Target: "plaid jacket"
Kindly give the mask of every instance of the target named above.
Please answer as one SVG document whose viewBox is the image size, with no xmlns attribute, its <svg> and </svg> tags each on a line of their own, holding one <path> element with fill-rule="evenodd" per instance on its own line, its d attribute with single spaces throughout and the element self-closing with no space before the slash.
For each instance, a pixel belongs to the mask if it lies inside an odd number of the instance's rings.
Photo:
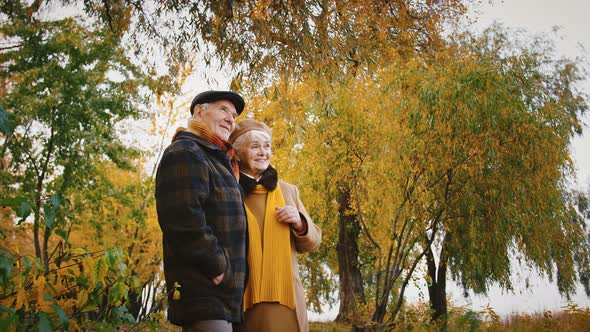
<svg viewBox="0 0 590 332">
<path fill-rule="evenodd" d="M 163 235 L 164 268 L 168 297 L 168 319 L 175 325 L 185 325 L 198 320 L 224 320 L 232 322 L 242 322 L 242 305 L 247 266 L 246 257 L 247 225 L 241 190 L 232 170 L 229 159 L 224 150 L 189 132 L 180 132 L 164 153 L 157 170 L 155 195 L 157 206 L 158 219 Z M 224 280 L 218 285 L 213 284 L 211 279 L 225 272 Z"/>
</svg>

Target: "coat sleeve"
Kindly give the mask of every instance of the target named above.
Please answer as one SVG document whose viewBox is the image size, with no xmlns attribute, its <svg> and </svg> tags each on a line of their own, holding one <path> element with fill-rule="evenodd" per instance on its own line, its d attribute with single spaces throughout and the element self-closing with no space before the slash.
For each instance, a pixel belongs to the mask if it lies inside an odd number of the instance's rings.
<svg viewBox="0 0 590 332">
<path fill-rule="evenodd" d="M 178 150 L 163 157 L 160 166 L 156 182 L 156 196 L 158 212 L 158 218 L 163 234 L 165 246 L 164 250 L 168 250 L 184 264 L 195 266 L 207 277 L 213 278 L 226 271 L 229 264 L 225 252 L 219 243 L 206 219 L 205 206 L 210 194 L 209 179 L 209 168 L 193 153 L 186 150 Z"/>
<path fill-rule="evenodd" d="M 292 232 L 295 242 L 296 251 L 299 253 L 311 252 L 318 248 L 321 242 L 322 233 L 320 228 L 314 224 L 311 218 L 307 212 L 300 198 L 299 192 L 298 188 L 294 185 L 291 186 L 294 188 L 294 201 L 297 208 L 301 217 L 303 222 L 307 223 L 307 232 L 303 235 L 298 235 L 292 228 Z"/>
</svg>

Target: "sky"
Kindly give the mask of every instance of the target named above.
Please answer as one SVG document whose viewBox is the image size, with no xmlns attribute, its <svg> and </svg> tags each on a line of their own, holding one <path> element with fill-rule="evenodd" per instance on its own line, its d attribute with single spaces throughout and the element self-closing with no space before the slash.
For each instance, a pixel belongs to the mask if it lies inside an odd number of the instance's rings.
<svg viewBox="0 0 590 332">
<path fill-rule="evenodd" d="M 495 1 L 476 1 L 476 12 L 471 13 L 477 16 L 477 23 L 471 28 L 480 30 L 496 22 L 508 28 L 524 29 L 530 33 L 551 36 L 554 27 L 559 27 L 557 43 L 558 53 L 562 56 L 573 58 L 580 56 L 588 57 L 587 52 L 582 47 L 590 48 L 590 24 L 586 18 L 590 10 L 590 0 L 517 0 Z M 447 293 L 453 306 L 467 306 L 476 311 L 480 311 L 489 306 L 499 315 L 505 316 L 515 313 L 530 313 L 561 310 L 569 304 L 573 304 L 586 308 L 590 307 L 590 300 L 579 285 L 577 293 L 569 301 L 560 297 L 555 282 L 549 282 L 546 277 L 541 277 L 535 272 L 520 266 L 512 265 L 514 292 L 506 292 L 497 287 L 492 287 L 487 296 L 476 296 L 471 293 L 466 299 L 460 287 L 452 281 L 448 283 Z M 574 186 L 588 189 L 590 182 L 590 115 L 586 114 L 584 121 L 585 136 L 573 138 L 571 150 L 578 176 Z M 415 287 L 411 287 L 407 292 L 406 300 L 411 303 L 419 300 L 428 301 L 428 296 L 425 283 Z M 334 320 L 339 308 L 336 306 L 321 314 L 309 313 L 310 320 Z M 581 88 L 590 95 L 590 77 L 585 80 Z"/>
</svg>

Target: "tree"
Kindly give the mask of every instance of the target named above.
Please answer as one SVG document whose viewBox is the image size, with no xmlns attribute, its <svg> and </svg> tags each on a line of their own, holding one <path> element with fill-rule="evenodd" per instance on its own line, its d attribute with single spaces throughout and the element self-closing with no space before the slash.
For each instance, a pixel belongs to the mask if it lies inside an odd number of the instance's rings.
<svg viewBox="0 0 590 332">
<path fill-rule="evenodd" d="M 0 54 L 0 63 L 4 64 L 2 77 L 8 79 L 9 84 L 1 102 L 13 118 L 14 131 L 5 138 L 1 156 L 8 164 L 4 170 L 12 175 L 13 183 L 5 183 L 3 189 L 6 194 L 27 204 L 34 216 L 35 253 L 48 268 L 48 241 L 51 234 L 61 228 L 60 222 L 63 218 L 56 209 L 63 204 L 62 200 L 71 191 L 83 188 L 92 181 L 95 175 L 94 164 L 97 159 L 109 158 L 121 165 L 125 165 L 126 157 L 135 155 L 134 149 L 125 147 L 117 136 L 116 124 L 124 119 L 136 117 L 140 114 L 133 101 L 138 99 L 137 90 L 145 83 L 141 73 L 126 58 L 116 39 L 105 31 L 92 31 L 81 26 L 73 19 L 50 22 L 40 22 L 22 7 L 6 14 L 12 19 L 1 26 L 5 39 L 13 41 L 14 47 Z M 123 80 L 118 82 L 113 80 L 114 73 L 122 76 Z"/>
<path fill-rule="evenodd" d="M 10 206 L 17 226 L 26 229 L 32 224 L 32 239 L 33 257 L 10 248 L 0 249 L 2 265 L 2 293 L 0 297 L 2 311 L 10 315 L 3 317 L 3 326 L 66 329 L 74 323 L 67 316 L 74 316 L 82 322 L 87 315 L 114 323 L 133 320 L 125 307 L 132 278 L 127 267 L 128 257 L 119 247 L 101 248 L 94 252 L 75 246 L 71 241 L 72 230 L 79 227 L 80 207 L 74 199 L 77 195 L 89 192 L 99 184 L 107 183 L 100 166 L 107 160 L 125 169 L 132 168 L 132 162 L 139 154 L 138 150 L 123 143 L 120 128 L 124 121 L 137 119 L 142 113 L 140 108 L 150 91 L 163 91 L 168 87 L 163 80 L 148 76 L 139 67 L 132 64 L 121 45 L 120 36 L 101 26 L 89 24 L 85 26 L 73 18 L 50 21 L 41 20 L 38 11 L 42 2 L 36 0 L 28 8 L 19 2 L 3 3 L 0 29 L 5 47 L 0 51 L 0 79 L 7 83 L 0 96 L 2 108 L 2 170 L 0 188 L 3 206 Z M 104 307 L 103 299 L 108 299 L 108 306 Z M 78 300 L 72 299 L 77 292 Z"/>
<path fill-rule="evenodd" d="M 580 130 L 578 117 L 587 106 L 584 97 L 572 88 L 577 78 L 575 62 L 552 61 L 551 55 L 538 43 L 528 48 L 510 48 L 504 31 L 490 31 L 480 38 L 464 37 L 465 44 L 451 44 L 434 59 L 391 57 L 388 64 L 375 65 L 375 71 L 350 76 L 335 87 L 317 77 L 306 77 L 301 85 L 277 84 L 277 99 L 253 105 L 254 116 L 275 127 L 276 157 L 278 166 L 300 185 L 306 203 L 327 228 L 326 237 L 335 236 L 339 219 L 352 217 L 362 229 L 359 238 L 359 263 L 367 304 L 358 306 L 353 322 L 360 325 L 393 326 L 402 307 L 404 291 L 425 258 L 434 319 L 445 316 L 447 270 L 467 288 L 483 293 L 492 282 L 510 289 L 510 256 L 521 251 L 519 258 L 551 276 L 556 266 L 558 287 L 567 295 L 577 279 L 585 282 L 588 266 L 588 247 L 583 224 L 562 184 L 572 163 L 567 154 L 567 145 L 573 134 Z M 347 193 L 348 210 L 339 210 L 342 191 Z M 439 265 L 434 264 L 435 249 L 439 252 Z M 349 226 L 345 231 L 356 232 Z"/>
<path fill-rule="evenodd" d="M 141 1 L 133 3 L 117 0 L 108 2 L 100 1 L 85 1 L 86 11 L 120 30 L 129 31 L 134 38 L 141 39 L 146 35 L 155 42 L 151 47 L 163 49 L 170 59 L 182 60 L 192 53 L 201 52 L 207 65 L 217 60 L 236 69 L 236 88 L 243 84 L 264 85 L 285 75 L 302 78 L 308 72 L 324 73 L 334 78 L 353 67 L 363 66 L 375 59 L 386 45 L 394 45 L 411 55 L 416 50 L 431 50 L 441 41 L 438 34 L 444 21 L 455 19 L 466 11 L 462 0 L 411 2 L 399 0 L 393 1 L 362 1 L 354 0 L 345 2 L 329 0 L 307 1 L 266 1 L 254 0 L 235 2 L 197 1 L 192 0 L 147 2 Z M 135 24 L 129 24 L 129 17 L 136 17 Z"/>
<path fill-rule="evenodd" d="M 574 168 L 567 149 L 573 135 L 581 132 L 579 117 L 588 106 L 583 94 L 576 90 L 576 83 L 582 78 L 577 63 L 564 60 L 555 60 L 548 41 L 540 38 L 533 40 L 529 45 L 510 40 L 507 32 L 495 27 L 484 33 L 480 39 L 467 39 L 460 47 L 473 61 L 465 65 L 456 55 L 451 58 L 464 68 L 441 73 L 436 83 L 432 82 L 423 93 L 423 100 L 429 108 L 453 110 L 460 115 L 472 112 L 469 116 L 455 116 L 451 124 L 458 141 L 446 143 L 453 147 L 451 156 L 455 160 L 465 159 L 458 169 L 450 169 L 449 189 L 452 194 L 445 203 L 444 219 L 434 242 L 427 254 L 430 296 L 435 318 L 446 316 L 446 300 L 445 283 L 447 270 L 467 290 L 485 293 L 491 283 L 498 283 L 502 288 L 511 289 L 510 262 L 514 257 L 553 279 L 555 269 L 559 291 L 567 296 L 573 291 L 576 280 L 585 281 L 575 275 L 577 270 L 584 274 L 588 267 L 588 241 L 584 235 L 584 222 L 577 217 L 566 181 Z M 434 263 L 434 247 L 440 252 L 438 268 Z"/>
<path fill-rule="evenodd" d="M 161 270 L 162 258 L 161 238 L 153 198 L 152 179 L 147 177 L 140 171 L 123 170 L 110 163 L 96 167 L 102 174 L 88 190 L 73 195 L 70 199 L 72 203 L 72 218 L 75 222 L 70 229 L 69 243 L 73 248 L 82 247 L 91 252 L 100 252 L 106 248 L 118 247 L 125 253 L 125 263 L 129 272 L 132 277 L 128 292 L 129 298 L 127 305 L 130 314 L 138 320 L 145 318 L 151 313 L 162 311 L 164 277 Z M 141 296 L 145 291 L 150 296 Z M 102 303 L 110 303 L 107 299 Z"/>
</svg>

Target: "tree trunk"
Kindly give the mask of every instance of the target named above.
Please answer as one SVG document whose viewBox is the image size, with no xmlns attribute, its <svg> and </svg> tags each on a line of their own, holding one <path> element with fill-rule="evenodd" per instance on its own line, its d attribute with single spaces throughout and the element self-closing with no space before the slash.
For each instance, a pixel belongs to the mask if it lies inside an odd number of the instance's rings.
<svg viewBox="0 0 590 332">
<path fill-rule="evenodd" d="M 130 314 L 138 321 L 140 320 L 139 314 L 140 314 L 142 307 L 142 292 L 134 289 L 130 289 L 128 295 L 128 302 L 129 300 L 127 307 Z"/>
<path fill-rule="evenodd" d="M 339 237 L 337 245 L 337 250 L 339 278 L 339 298 L 340 302 L 339 311 L 335 321 L 344 322 L 351 322 L 357 310 L 357 300 L 364 304 L 366 303 L 358 258 L 359 250 L 357 242 L 361 229 L 354 215 L 348 214 L 349 208 L 350 194 L 348 189 L 342 189 L 339 194 L 338 200 L 339 208 L 338 224 L 339 228 Z"/>
<path fill-rule="evenodd" d="M 379 326 L 381 326 L 387 313 L 388 307 L 391 309 L 390 305 L 390 299 L 394 299 L 394 304 L 399 297 L 398 289 L 390 287 L 388 282 L 384 281 L 382 283 L 384 290 L 377 295 L 379 298 L 377 302 L 376 301 L 376 306 L 371 320 Z M 392 297 L 392 292 L 394 293 Z"/>
<path fill-rule="evenodd" d="M 51 230 L 49 227 L 45 226 L 45 230 L 43 238 L 42 249 L 43 262 L 45 274 L 49 274 L 49 264 L 48 243 L 51 232 Z"/>
<path fill-rule="evenodd" d="M 429 246 L 426 255 L 428 274 L 430 281 L 428 284 L 428 290 L 430 301 L 430 305 L 433 311 L 432 314 L 432 321 L 440 320 L 442 324 L 442 329 L 447 330 L 447 309 L 446 286 L 447 258 L 444 239 L 443 238 L 441 252 L 438 269 L 437 269 L 431 245 Z"/>
<path fill-rule="evenodd" d="M 34 244 L 36 257 L 40 259 L 44 265 L 44 258 L 42 254 L 41 247 L 40 229 L 41 213 L 41 198 L 43 187 L 43 178 L 38 176 L 37 181 L 35 197 L 35 205 L 36 209 L 35 213 L 34 226 L 33 228 L 34 232 Z M 45 272 L 47 272 L 47 268 L 45 268 Z"/>
<path fill-rule="evenodd" d="M 40 213 L 39 210 L 35 211 L 33 230 L 33 236 L 34 242 L 35 254 L 37 258 L 42 259 L 41 252 L 41 248 L 39 234 Z M 39 204 L 37 204 L 37 209 Z"/>
</svg>

